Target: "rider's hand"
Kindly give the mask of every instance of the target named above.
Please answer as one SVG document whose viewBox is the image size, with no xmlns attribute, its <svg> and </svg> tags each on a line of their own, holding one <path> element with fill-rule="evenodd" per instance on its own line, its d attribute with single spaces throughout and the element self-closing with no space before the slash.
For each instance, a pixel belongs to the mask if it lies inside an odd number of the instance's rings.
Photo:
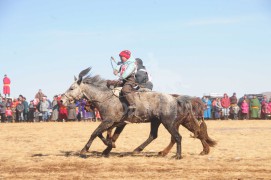
<svg viewBox="0 0 271 180">
<path fill-rule="evenodd" d="M 112 84 L 112 81 L 111 80 L 107 80 L 107 83 L 106 85 L 109 89 Z"/>
<path fill-rule="evenodd" d="M 115 69 L 113 72 L 114 75 L 117 75 L 118 73 L 117 69 L 116 71 Z"/>
</svg>

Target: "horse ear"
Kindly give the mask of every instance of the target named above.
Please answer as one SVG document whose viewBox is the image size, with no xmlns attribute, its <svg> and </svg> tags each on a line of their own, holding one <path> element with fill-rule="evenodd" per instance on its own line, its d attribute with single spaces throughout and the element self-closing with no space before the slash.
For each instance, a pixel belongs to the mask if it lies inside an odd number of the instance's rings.
<svg viewBox="0 0 271 180">
<path fill-rule="evenodd" d="M 85 76 L 86 75 L 90 72 L 91 68 L 92 67 L 88 67 L 88 68 L 80 72 L 78 82 L 77 80 L 78 85 L 80 85 L 82 81 L 84 75 Z"/>
<path fill-rule="evenodd" d="M 77 81 L 77 79 L 75 75 L 74 77 L 74 81 Z"/>
</svg>

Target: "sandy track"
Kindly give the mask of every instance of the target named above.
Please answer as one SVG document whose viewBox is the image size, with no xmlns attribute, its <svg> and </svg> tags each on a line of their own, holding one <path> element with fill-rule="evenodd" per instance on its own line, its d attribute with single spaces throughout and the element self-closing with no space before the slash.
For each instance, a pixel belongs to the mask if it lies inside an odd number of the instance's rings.
<svg viewBox="0 0 271 180">
<path fill-rule="evenodd" d="M 166 130 L 161 126 L 159 130 L 158 138 L 144 150 L 142 154 L 136 155 L 130 153 L 148 137 L 150 124 L 128 124 L 116 144 L 117 148 L 112 150 L 109 158 L 102 157 L 101 154 L 105 147 L 98 138 L 93 143 L 88 154 L 86 159 L 81 158 L 77 155 L 87 141 L 90 135 L 99 123 L 83 122 L 57 123 L 32 123 L 10 124 L 0 124 L 0 179 L 94 179 L 207 179 L 271 179 L 271 121 L 257 121 L 207 121 L 209 136 L 218 141 L 218 145 L 214 148 L 211 148 L 210 154 L 205 156 L 198 155 L 202 149 L 200 141 L 196 139 L 190 138 L 190 132 L 183 128 L 179 129 L 183 137 L 182 150 L 183 159 L 179 160 L 172 158 L 175 154 L 176 150 L 176 145 L 166 157 L 162 157 L 156 156 L 158 152 L 168 145 L 170 137 Z"/>
</svg>

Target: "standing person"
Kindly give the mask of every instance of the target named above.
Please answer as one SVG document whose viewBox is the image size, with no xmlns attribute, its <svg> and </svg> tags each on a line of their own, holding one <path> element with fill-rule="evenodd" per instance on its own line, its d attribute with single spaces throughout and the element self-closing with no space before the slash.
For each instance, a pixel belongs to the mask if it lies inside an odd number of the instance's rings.
<svg viewBox="0 0 271 180">
<path fill-rule="evenodd" d="M 271 114 L 271 98 L 269 99 L 268 108 L 268 109 Z"/>
<path fill-rule="evenodd" d="M 59 120 L 62 120 L 64 123 L 66 119 L 67 121 L 67 114 L 68 116 L 67 111 L 67 110 L 66 106 L 63 105 L 63 101 L 61 100 L 60 99 L 58 106 L 59 104 Z"/>
<path fill-rule="evenodd" d="M 131 117 L 133 116 L 136 109 L 134 97 L 134 88 L 136 85 L 135 79 L 136 63 L 135 59 L 131 56 L 131 52 L 129 50 L 125 50 L 120 52 L 119 56 L 121 60 L 121 61 L 120 65 L 116 68 L 114 70 L 114 75 L 118 75 L 118 73 L 120 77 L 119 81 L 112 81 L 108 80 L 107 82 L 107 86 L 109 87 L 112 85 L 116 86 L 117 85 L 123 86 L 122 87 L 121 94 L 125 97 L 127 102 L 128 106 L 127 112 L 129 117 Z"/>
<path fill-rule="evenodd" d="M 209 99 L 209 98 L 205 96 L 202 98 L 202 102 L 203 102 L 205 106 L 204 115 L 204 119 L 210 119 L 211 117 L 211 111 L 212 103 Z"/>
<path fill-rule="evenodd" d="M 244 120 L 248 119 L 249 105 L 245 99 L 243 99 L 243 101 L 241 105 L 241 109 L 242 119 Z"/>
<path fill-rule="evenodd" d="M 9 98 L 10 96 L 10 86 L 11 82 L 9 78 L 8 78 L 6 74 L 4 75 L 3 84 L 3 93 L 5 96 L 6 98 L 7 94 Z"/>
<path fill-rule="evenodd" d="M 49 107 L 49 103 L 46 99 L 46 97 L 43 97 L 41 103 L 40 101 L 40 105 L 39 109 L 42 114 L 42 119 L 44 122 L 48 121 L 48 115 Z"/>
<path fill-rule="evenodd" d="M 238 113 L 240 108 L 239 107 L 237 104 L 238 102 L 236 95 L 236 93 L 232 93 L 234 94 L 230 97 L 230 110 L 231 118 L 235 120 L 239 119 L 238 118 Z"/>
<path fill-rule="evenodd" d="M 215 111 L 214 109 L 215 113 L 215 119 L 220 119 L 221 117 L 222 106 L 221 103 L 220 98 L 216 98 L 215 105 Z"/>
<path fill-rule="evenodd" d="M 40 88 L 38 92 L 35 96 L 35 98 L 39 99 L 39 101 L 42 101 L 43 100 L 43 96 L 44 98 L 45 96 Z"/>
<path fill-rule="evenodd" d="M 28 101 L 27 103 L 25 96 L 24 98 L 23 96 L 22 103 L 24 107 L 23 115 L 24 121 L 28 121 L 28 117 L 29 107 Z"/>
<path fill-rule="evenodd" d="M 12 103 L 11 110 L 12 110 L 13 122 L 16 121 L 14 122 L 18 122 L 17 119 L 17 112 L 16 108 L 18 104 L 18 102 L 17 98 L 14 98 Z"/>
<path fill-rule="evenodd" d="M 95 116 L 96 121 L 101 121 L 101 117 L 100 113 L 97 108 L 94 108 Z"/>
<path fill-rule="evenodd" d="M 267 96 L 265 95 L 264 94 L 263 99 L 261 103 L 261 118 L 263 119 L 267 119 L 268 114 L 270 113 L 269 110 Z"/>
<path fill-rule="evenodd" d="M 215 113 L 216 109 L 215 108 L 217 100 L 217 98 L 214 98 L 212 101 L 212 109 L 211 113 L 213 118 L 216 120 L 218 118 L 215 117 Z"/>
<path fill-rule="evenodd" d="M 252 99 L 250 101 L 250 111 L 251 119 L 256 119 L 260 118 L 260 111 L 261 105 L 259 99 L 258 100 L 257 96 L 254 95 Z"/>
<path fill-rule="evenodd" d="M 135 58 L 137 67 L 135 75 L 135 80 L 139 87 L 140 88 L 146 88 L 152 90 L 153 88 L 153 83 L 151 81 L 151 77 L 149 73 L 147 71 L 145 67 L 144 65 L 143 67 L 143 61 L 139 58 Z"/>
<path fill-rule="evenodd" d="M 234 94 L 230 97 L 230 104 L 233 105 L 237 105 L 237 100 L 236 93 L 232 93 Z"/>
<path fill-rule="evenodd" d="M 87 101 L 85 105 L 86 115 L 87 116 L 85 116 L 87 120 L 93 121 L 94 119 L 94 108 L 90 101 Z"/>
<path fill-rule="evenodd" d="M 16 108 L 16 121 L 18 122 L 22 122 L 23 120 L 22 116 L 24 109 L 24 105 L 23 105 L 21 100 L 19 100 L 17 105 Z"/>
<path fill-rule="evenodd" d="M 2 123 L 6 121 L 6 100 L 7 99 L 3 98 L 2 99 L 0 102 L 0 109 L 1 121 Z"/>
<path fill-rule="evenodd" d="M 74 100 L 70 100 L 69 104 L 67 106 L 68 116 L 68 120 L 73 120 L 71 121 L 77 120 L 76 110 L 76 106 L 74 102 Z"/>
<path fill-rule="evenodd" d="M 248 95 L 244 95 L 244 96 L 240 98 L 238 102 L 238 107 L 239 105 L 240 109 L 243 102 L 244 99 L 247 103 L 249 107 L 250 104 L 250 101 L 248 97 L 246 96 Z M 250 110 L 248 110 L 247 117 L 248 120 L 250 116 Z"/>
<path fill-rule="evenodd" d="M 51 120 L 56 121 L 58 120 L 59 111 L 58 100 L 57 102 L 58 97 L 59 96 L 55 95 L 52 102 L 52 115 Z"/>
<path fill-rule="evenodd" d="M 6 106 L 8 107 L 12 107 L 12 99 L 11 98 L 7 98 Z"/>
<path fill-rule="evenodd" d="M 228 120 L 229 113 L 230 101 L 229 97 L 228 97 L 227 93 L 224 93 L 224 95 L 222 99 L 221 98 L 222 111 L 222 115 L 225 120 Z"/>
<path fill-rule="evenodd" d="M 81 115 L 81 119 L 86 120 L 86 109 L 85 108 L 87 101 L 84 97 L 83 99 L 81 99 L 79 100 L 80 104 L 80 109 L 79 110 Z"/>
<path fill-rule="evenodd" d="M 34 104 L 34 102 L 32 99 L 29 104 L 29 108 L 28 106 L 29 111 L 28 115 L 28 119 L 30 122 L 34 122 L 35 117 L 36 107 Z"/>
</svg>

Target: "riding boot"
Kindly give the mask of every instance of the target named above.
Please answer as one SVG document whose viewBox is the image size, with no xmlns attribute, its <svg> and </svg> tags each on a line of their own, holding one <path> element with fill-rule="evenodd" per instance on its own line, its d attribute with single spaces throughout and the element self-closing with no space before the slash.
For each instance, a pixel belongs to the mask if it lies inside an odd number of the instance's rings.
<svg viewBox="0 0 271 180">
<path fill-rule="evenodd" d="M 134 92 L 130 93 L 126 95 L 126 99 L 129 105 L 128 108 L 128 113 L 127 111 L 128 115 L 128 118 L 132 118 L 134 116 L 136 109 L 134 97 L 134 93 L 132 93 Z"/>
</svg>

